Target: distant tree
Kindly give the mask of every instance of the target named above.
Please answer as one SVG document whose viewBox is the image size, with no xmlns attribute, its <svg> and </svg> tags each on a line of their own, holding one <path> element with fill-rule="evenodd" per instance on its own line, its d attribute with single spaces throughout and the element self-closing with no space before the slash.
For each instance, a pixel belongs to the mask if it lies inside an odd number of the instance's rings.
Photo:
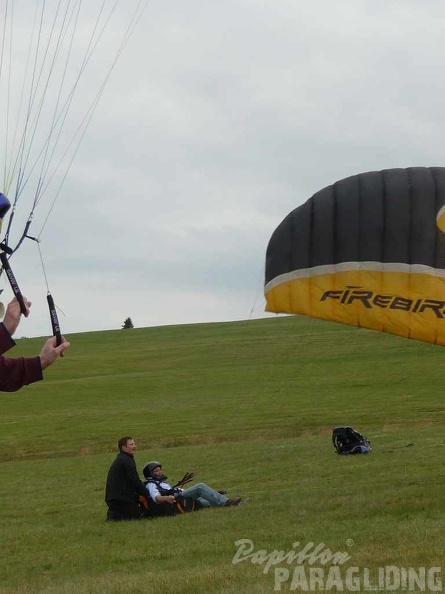
<svg viewBox="0 0 445 594">
<path fill-rule="evenodd" d="M 126 318 L 122 327 L 122 329 L 127 329 L 134 328 L 133 322 L 132 321 L 130 317 L 129 317 L 127 318 Z"/>
</svg>

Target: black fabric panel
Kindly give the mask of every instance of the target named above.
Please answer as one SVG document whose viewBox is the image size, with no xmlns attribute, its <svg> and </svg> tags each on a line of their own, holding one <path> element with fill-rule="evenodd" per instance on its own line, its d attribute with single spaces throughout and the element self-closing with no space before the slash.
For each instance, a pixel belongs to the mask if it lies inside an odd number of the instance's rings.
<svg viewBox="0 0 445 594">
<path fill-rule="evenodd" d="M 410 210 L 411 218 L 410 239 L 409 243 L 410 247 L 409 264 L 424 263 L 434 267 L 436 264 L 436 237 L 439 232 L 436 225 L 436 219 L 437 213 L 440 208 L 436 206 L 436 189 L 433 174 L 428 168 L 414 168 L 408 170 L 410 178 Z"/>
<path fill-rule="evenodd" d="M 394 169 L 382 171 L 385 200 L 385 212 L 384 217 L 381 223 L 383 227 L 383 262 L 394 262 L 409 263 L 409 257 L 410 213 L 410 184 L 408 175 L 405 170 Z"/>
<path fill-rule="evenodd" d="M 296 270 L 306 268 L 310 265 L 310 256 L 312 251 L 313 239 L 312 219 L 313 201 L 307 201 L 300 209 L 298 217 L 290 217 L 288 223 L 291 229 L 291 233 L 292 239 L 290 245 L 293 251 L 292 258 L 292 270 Z"/>
<path fill-rule="evenodd" d="M 356 261 L 360 258 L 360 187 L 357 175 L 338 182 L 334 185 L 334 189 L 336 197 L 336 215 L 334 223 L 336 230 L 336 243 L 333 263 Z M 318 240 L 325 241 L 321 236 Z"/>
<path fill-rule="evenodd" d="M 435 167 L 430 169 L 434 183 L 435 193 L 435 202 L 436 206 L 434 210 L 436 214 L 445 203 L 445 168 Z M 445 234 L 436 229 L 434 265 L 436 268 L 445 269 Z"/>
<path fill-rule="evenodd" d="M 420 168 L 392 169 L 376 172 L 369 172 L 347 178 L 318 192 L 304 204 L 289 214 L 272 235 L 266 254 L 266 283 L 279 275 L 296 270 L 353 261 L 368 261 L 392 263 L 421 264 L 445 269 L 445 236 L 436 228 L 436 214 L 445 202 L 445 168 Z"/>
<path fill-rule="evenodd" d="M 312 200 L 308 200 L 305 204 L 299 207 L 288 215 L 275 230 L 269 242 L 266 254 L 266 282 L 280 275 L 291 271 L 309 267 L 310 263 L 311 243 L 311 236 Z"/>
<path fill-rule="evenodd" d="M 385 195 L 383 182 L 383 178 L 380 172 L 370 172 L 358 176 L 360 191 L 360 207 L 359 211 L 360 221 L 360 256 L 357 260 L 364 261 L 374 261 L 381 262 L 383 258 L 383 248 L 384 228 L 382 223 L 385 216 Z"/>
<path fill-rule="evenodd" d="M 311 200 L 313 204 L 312 215 L 312 237 L 313 235 L 312 249 L 307 260 L 309 267 L 317 266 L 319 262 L 333 263 L 335 255 L 336 234 L 337 230 L 335 225 L 336 209 L 336 200 L 334 188 L 331 186 L 312 196 Z M 319 238 L 323 238 L 322 242 Z"/>
</svg>

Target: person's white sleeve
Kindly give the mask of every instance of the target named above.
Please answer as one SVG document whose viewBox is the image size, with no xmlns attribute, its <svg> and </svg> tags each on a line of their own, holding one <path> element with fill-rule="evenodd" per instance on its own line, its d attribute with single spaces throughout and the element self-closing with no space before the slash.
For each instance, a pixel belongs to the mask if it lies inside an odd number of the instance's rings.
<svg viewBox="0 0 445 594">
<path fill-rule="evenodd" d="M 160 495 L 160 493 L 158 489 L 154 483 L 147 483 L 146 488 L 152 500 L 156 503 L 159 503 L 156 501 L 156 497 Z"/>
</svg>

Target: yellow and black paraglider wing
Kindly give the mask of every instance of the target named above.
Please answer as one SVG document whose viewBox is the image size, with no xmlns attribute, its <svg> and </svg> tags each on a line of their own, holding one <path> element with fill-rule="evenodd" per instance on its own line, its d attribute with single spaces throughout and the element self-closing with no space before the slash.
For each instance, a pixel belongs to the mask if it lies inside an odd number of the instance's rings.
<svg viewBox="0 0 445 594">
<path fill-rule="evenodd" d="M 391 169 L 352 176 L 323 189 L 287 216 L 273 233 L 267 249 L 265 286 L 266 310 L 271 312 L 299 314 L 387 332 L 414 339 L 445 345 L 445 168 Z"/>
</svg>

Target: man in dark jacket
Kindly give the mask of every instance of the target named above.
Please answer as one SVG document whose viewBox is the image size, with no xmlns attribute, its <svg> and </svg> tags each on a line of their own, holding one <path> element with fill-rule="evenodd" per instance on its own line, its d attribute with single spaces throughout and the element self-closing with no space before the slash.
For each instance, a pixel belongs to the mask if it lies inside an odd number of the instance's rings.
<svg viewBox="0 0 445 594">
<path fill-rule="evenodd" d="M 132 520 L 141 519 L 145 516 L 136 501 L 137 494 L 146 497 L 146 491 L 144 485 L 140 479 L 137 471 L 134 456 L 136 445 L 133 438 L 129 436 L 125 436 L 119 440 L 118 444 L 119 452 L 116 458 L 110 467 L 107 478 L 105 494 L 105 500 L 108 506 L 107 520 Z"/>
</svg>

